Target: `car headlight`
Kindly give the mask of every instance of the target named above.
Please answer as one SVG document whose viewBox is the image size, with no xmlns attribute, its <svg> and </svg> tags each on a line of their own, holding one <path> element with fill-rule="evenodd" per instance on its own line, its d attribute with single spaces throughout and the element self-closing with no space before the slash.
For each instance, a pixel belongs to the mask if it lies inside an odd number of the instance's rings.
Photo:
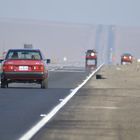
<svg viewBox="0 0 140 140">
<path fill-rule="evenodd" d="M 95 53 L 91 53 L 91 56 L 95 56 Z"/>
</svg>

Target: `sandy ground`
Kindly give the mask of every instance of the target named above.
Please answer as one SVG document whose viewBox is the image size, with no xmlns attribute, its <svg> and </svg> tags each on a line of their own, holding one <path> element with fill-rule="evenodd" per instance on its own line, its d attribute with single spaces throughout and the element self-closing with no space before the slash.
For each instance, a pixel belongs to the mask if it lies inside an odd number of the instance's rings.
<svg viewBox="0 0 140 140">
<path fill-rule="evenodd" d="M 96 79 L 95 76 L 91 78 L 91 80 L 81 89 L 79 91 L 57 115 L 32 139 L 35 140 L 140 140 L 140 66 L 136 64 L 131 65 L 117 66 L 104 66 L 100 72 L 102 79 Z"/>
</svg>

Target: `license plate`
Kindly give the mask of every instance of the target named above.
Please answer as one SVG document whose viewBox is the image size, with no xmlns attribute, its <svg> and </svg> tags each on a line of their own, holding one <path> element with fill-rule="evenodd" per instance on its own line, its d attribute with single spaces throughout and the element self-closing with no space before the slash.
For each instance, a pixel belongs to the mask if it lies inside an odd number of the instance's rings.
<svg viewBox="0 0 140 140">
<path fill-rule="evenodd" d="M 19 66 L 19 70 L 22 71 L 27 71 L 28 70 L 28 66 Z"/>
</svg>

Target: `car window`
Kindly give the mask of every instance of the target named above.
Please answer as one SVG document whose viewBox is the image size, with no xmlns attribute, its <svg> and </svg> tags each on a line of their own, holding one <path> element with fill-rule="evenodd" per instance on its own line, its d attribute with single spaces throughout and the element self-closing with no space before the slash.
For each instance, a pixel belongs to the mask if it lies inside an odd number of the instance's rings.
<svg viewBox="0 0 140 140">
<path fill-rule="evenodd" d="M 7 55 L 6 59 L 12 59 L 19 60 L 17 59 L 21 60 L 20 59 L 35 60 L 41 60 L 42 59 L 41 55 L 39 51 L 29 51 L 25 50 L 27 51 L 22 50 L 16 51 L 18 50 L 15 51 L 11 50 L 13 51 L 9 51 L 9 53 Z"/>
</svg>

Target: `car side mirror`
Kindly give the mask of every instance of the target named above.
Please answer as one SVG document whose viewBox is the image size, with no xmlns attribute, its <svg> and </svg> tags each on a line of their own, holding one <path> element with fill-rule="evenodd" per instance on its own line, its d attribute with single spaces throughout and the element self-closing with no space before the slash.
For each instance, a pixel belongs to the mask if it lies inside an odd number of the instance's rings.
<svg viewBox="0 0 140 140">
<path fill-rule="evenodd" d="M 49 64 L 51 63 L 51 59 L 46 59 L 46 63 Z"/>
<path fill-rule="evenodd" d="M 0 59 L 0 63 L 2 63 L 4 60 L 5 59 Z"/>
</svg>

